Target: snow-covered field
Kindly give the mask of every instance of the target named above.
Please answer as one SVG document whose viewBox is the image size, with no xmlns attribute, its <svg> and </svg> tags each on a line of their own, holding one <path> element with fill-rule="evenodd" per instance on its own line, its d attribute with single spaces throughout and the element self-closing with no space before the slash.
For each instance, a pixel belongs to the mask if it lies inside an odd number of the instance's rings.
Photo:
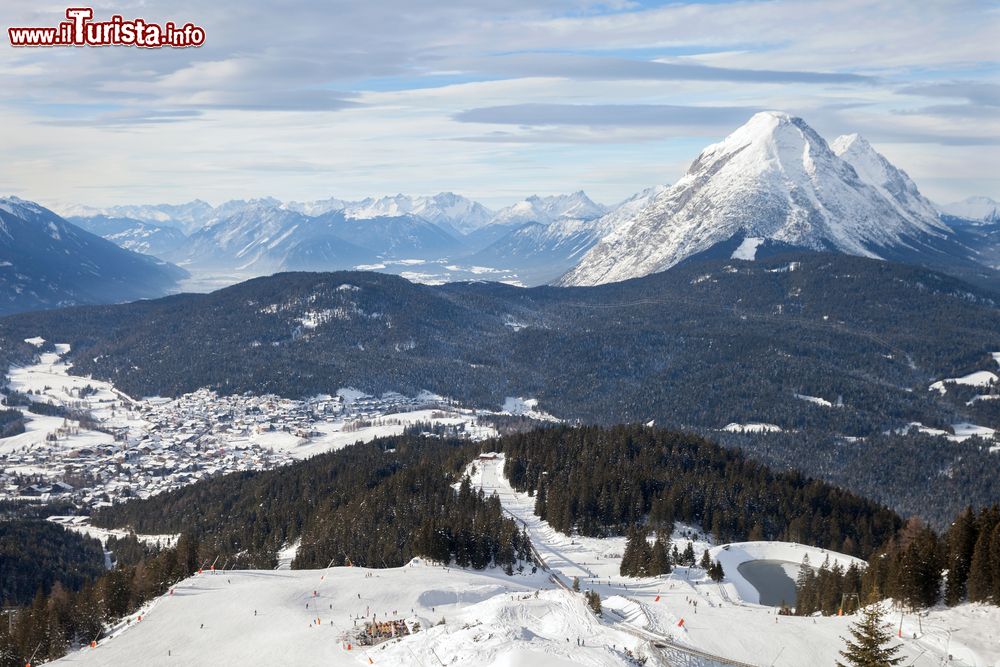
<svg viewBox="0 0 1000 667">
<path fill-rule="evenodd" d="M 37 364 L 11 368 L 9 372 L 9 385 L 11 389 L 26 394 L 30 391 L 31 400 L 87 410 L 95 418 L 110 428 L 138 428 L 146 424 L 133 409 L 135 402 L 113 388 L 110 384 L 87 378 L 69 375 L 69 365 L 61 357 L 69 351 L 69 345 L 56 345 L 57 352 L 42 353 Z M 64 419 L 25 412 L 25 432 L 16 436 L 0 439 L 0 454 L 44 443 L 46 437 L 64 426 Z M 60 447 L 75 449 L 113 443 L 114 437 L 106 433 L 76 428 L 71 436 L 55 442 Z M 95 392 L 81 398 L 81 390 L 87 387 Z M 42 338 L 29 339 L 38 346 L 45 342 Z M 68 426 L 76 426 L 75 421 Z"/>
<path fill-rule="evenodd" d="M 132 533 L 126 529 L 109 529 L 101 528 L 91 525 L 87 517 L 77 516 L 50 516 L 46 519 L 58 524 L 69 530 L 97 539 L 105 546 L 109 537 L 123 538 Z M 134 534 L 138 541 L 153 546 L 171 547 L 176 544 L 179 534 Z"/>
<path fill-rule="evenodd" d="M 947 392 L 947 384 L 952 383 L 959 385 L 973 386 L 978 387 L 987 387 L 995 383 L 1000 379 L 995 373 L 988 371 L 977 371 L 961 377 L 943 379 L 935 382 L 928 386 L 930 390 L 935 390 L 942 394 Z"/>
<path fill-rule="evenodd" d="M 694 540 L 695 555 L 710 547 L 710 554 L 722 562 L 727 577 L 720 585 L 709 580 L 700 568 L 676 568 L 670 576 L 635 579 L 617 575 L 624 538 L 601 539 L 562 535 L 533 515 L 533 498 L 513 490 L 502 474 L 502 457 L 494 461 L 478 461 L 474 481 L 488 493 L 497 492 L 506 510 L 524 523 L 535 546 L 547 563 L 568 581 L 578 575 L 582 589 L 595 589 L 606 601 L 605 608 L 622 608 L 630 622 L 683 644 L 727 658 L 758 665 L 793 666 L 835 664 L 851 617 L 779 617 L 773 608 L 756 604 L 756 593 L 738 573 L 738 564 L 752 558 L 799 563 L 808 552 L 812 564 L 819 566 L 827 556 L 846 565 L 857 559 L 830 551 L 795 544 L 763 542 L 713 546 L 703 540 Z M 920 632 L 916 616 L 904 614 L 903 664 L 919 666 L 940 665 L 945 648 L 938 638 L 941 626 L 950 628 L 949 650 L 956 658 L 967 657 L 949 664 L 1000 665 L 1000 608 L 965 605 L 952 609 L 935 609 L 919 620 L 925 628 Z M 683 526 L 672 538 L 683 551 L 690 529 Z M 900 615 L 894 611 L 888 620 L 898 626 Z"/>
<path fill-rule="evenodd" d="M 485 665 L 508 666 L 633 665 L 625 651 L 648 659 L 646 665 L 719 664 L 687 657 L 682 663 L 664 640 L 753 665 L 797 666 L 834 664 L 851 617 L 788 618 L 742 597 L 746 590 L 735 576 L 738 563 L 753 558 L 799 561 L 805 552 L 815 561 L 848 557 L 800 545 L 762 542 L 712 546 L 710 553 L 722 560 L 728 576 L 721 586 L 710 581 L 699 568 L 677 568 L 670 576 L 635 579 L 617 575 L 624 539 L 573 538 L 559 534 L 532 514 L 533 498 L 513 491 L 502 475 L 502 459 L 475 461 L 474 482 L 488 493 L 497 492 L 506 510 L 524 523 L 538 552 L 564 586 L 558 586 L 543 569 L 507 577 L 497 568 L 481 572 L 445 567 L 416 559 L 405 567 L 379 570 L 346 567 L 321 570 L 232 571 L 192 576 L 117 627 L 111 637 L 63 658 L 58 664 L 121 665 L 215 664 L 220 665 Z M 1000 608 L 965 605 L 952 609 L 934 609 L 920 617 L 904 614 L 902 622 L 904 664 L 925 667 L 941 664 L 946 652 L 955 657 L 948 665 L 1000 665 Z M 401 619 L 413 633 L 370 647 L 357 646 L 356 636 L 364 621 Z M 581 588 L 599 591 L 605 611 L 601 619 L 589 612 L 581 596 L 565 589 L 578 576 Z M 681 549 L 695 529 L 684 526 L 673 535 Z M 711 545 L 695 538 L 696 554 Z M 888 620 L 898 628 L 899 615 L 893 611 Z"/>
<path fill-rule="evenodd" d="M 476 413 L 471 410 L 453 408 L 446 411 L 439 409 L 429 409 L 392 413 L 374 419 L 372 425 L 348 429 L 345 420 L 317 422 L 314 426 L 319 435 L 303 438 L 284 431 L 264 432 L 247 437 L 248 441 L 273 451 L 282 451 L 297 459 L 303 459 L 328 451 L 334 451 L 359 442 L 367 442 L 382 437 L 401 435 L 407 427 L 420 423 L 427 423 L 451 426 L 465 425 L 465 431 L 473 440 L 485 439 L 498 435 L 494 428 L 477 424 L 475 419 Z"/>
<path fill-rule="evenodd" d="M 414 561 L 402 568 L 375 570 L 348 567 L 300 571 L 239 571 L 197 575 L 178 584 L 174 590 L 135 615 L 113 637 L 61 659 L 55 664 L 116 665 L 367 665 L 616 665 L 627 664 L 623 649 L 639 650 L 640 640 L 602 624 L 585 608 L 581 598 L 553 588 L 543 573 L 506 576 L 500 570 L 464 571 Z M 411 631 L 417 623 L 420 629 L 411 635 L 369 647 L 358 646 L 355 635 L 373 615 L 379 620 L 402 619 Z"/>
<path fill-rule="evenodd" d="M 742 424 L 733 422 L 726 425 L 722 430 L 729 432 L 744 433 L 758 433 L 781 432 L 783 429 L 779 426 L 768 423 L 750 423 Z"/>
</svg>

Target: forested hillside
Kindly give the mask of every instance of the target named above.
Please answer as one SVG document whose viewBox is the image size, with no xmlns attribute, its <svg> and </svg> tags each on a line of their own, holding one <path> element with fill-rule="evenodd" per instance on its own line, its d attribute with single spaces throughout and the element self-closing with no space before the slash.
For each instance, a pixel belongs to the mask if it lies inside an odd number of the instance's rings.
<svg viewBox="0 0 1000 667">
<path fill-rule="evenodd" d="M 861 435 L 878 431 L 889 422 L 916 419 L 942 425 L 958 416 L 956 405 L 943 404 L 925 390 L 929 381 L 983 368 L 1000 348 L 1000 315 L 994 295 L 945 276 L 913 267 L 844 256 L 805 253 L 760 262 L 718 261 L 695 264 L 637 280 L 594 288 L 516 288 L 487 282 L 426 286 L 375 273 L 285 274 L 250 281 L 207 295 L 182 295 L 149 302 L 28 314 L 0 319 L 0 341 L 13 346 L 32 335 L 74 344 L 76 371 L 112 380 L 128 394 L 171 395 L 209 385 L 224 392 L 270 391 L 295 397 L 351 385 L 370 392 L 431 390 L 472 403 L 496 407 L 507 395 L 536 396 L 543 408 L 562 417 L 611 422 L 655 419 L 672 424 L 715 427 L 750 418 L 764 419 L 788 428 L 817 428 Z M 843 409 L 821 409 L 794 399 L 794 394 L 842 399 Z"/>
<path fill-rule="evenodd" d="M 795 472 L 776 473 L 740 454 L 693 435 L 634 426 L 609 428 L 556 428 L 509 436 L 498 443 L 506 455 L 504 471 L 514 488 L 536 494 L 535 512 L 561 532 L 597 536 L 626 533 L 633 527 L 643 525 L 669 534 L 675 521 L 704 526 L 718 542 L 753 540 L 776 540 L 806 543 L 866 558 L 901 526 L 899 516 L 882 506 Z"/>
<path fill-rule="evenodd" d="M 478 449 L 466 441 L 402 436 L 354 446 L 271 471 L 235 474 L 198 483 L 149 498 L 103 509 L 92 518 L 100 526 L 127 526 L 139 532 L 183 532 L 198 542 L 203 557 L 246 567 L 275 567 L 278 550 L 297 540 L 302 540 L 294 566 L 304 568 L 351 563 L 361 566 L 382 567 L 400 566 L 418 555 L 480 568 L 493 564 L 509 568 L 528 558 L 528 542 L 513 521 L 503 516 L 498 502 L 473 492 L 466 483 L 457 494 L 451 485 L 461 483 L 460 471 Z"/>
<path fill-rule="evenodd" d="M 202 551 L 259 566 L 274 565 L 277 550 L 298 539 L 302 540 L 295 567 L 321 567 L 330 562 L 377 566 L 399 565 L 415 554 L 451 556 L 480 567 L 485 561 L 471 555 L 484 548 L 486 561 L 507 565 L 507 554 L 518 552 L 520 537 L 508 528 L 495 498 L 484 498 L 461 481 L 460 472 L 482 447 L 497 448 L 507 453 L 506 472 L 515 488 L 536 492 L 539 514 L 559 530 L 590 535 L 620 534 L 641 523 L 668 529 L 675 520 L 703 524 L 721 540 L 786 539 L 828 547 L 867 557 L 903 524 L 898 515 L 878 504 L 797 473 L 776 473 L 734 451 L 724 449 L 698 436 L 636 426 L 545 428 L 507 436 L 479 445 L 433 437 L 402 436 L 377 440 L 272 471 L 235 474 L 101 510 L 92 520 L 103 527 L 126 527 L 145 533 L 187 532 L 198 540 Z M 499 559 L 492 538 L 514 548 Z M 469 538 L 472 551 L 461 545 L 461 535 Z"/>
<path fill-rule="evenodd" d="M 0 607 L 29 604 L 37 593 L 47 594 L 55 584 L 70 590 L 77 590 L 104 572 L 104 553 L 98 541 L 67 530 L 56 524 L 40 519 L 0 518 Z"/>
<path fill-rule="evenodd" d="M 276 549 L 301 538 L 294 568 L 322 568 L 331 563 L 393 568 L 416 554 L 465 567 L 532 567 L 528 536 L 502 512 L 498 497 L 485 498 L 462 473 L 482 448 L 506 452 L 506 473 L 514 486 L 534 493 L 538 512 L 566 534 L 631 535 L 622 562 L 623 576 L 667 572 L 674 564 L 695 565 L 696 557 L 689 544 L 682 553 L 668 542 L 674 520 L 694 521 L 722 540 L 793 539 L 823 547 L 832 546 L 871 558 L 866 569 L 812 562 L 799 578 L 799 613 L 851 613 L 858 606 L 890 596 L 915 610 L 943 600 L 950 606 L 967 600 L 1000 603 L 1000 508 L 962 511 L 949 531 L 939 535 L 914 518 L 907 522 L 881 505 L 796 473 L 774 471 L 694 435 L 637 426 L 613 427 L 553 427 L 505 436 L 479 445 L 436 437 L 400 436 L 357 445 L 276 470 L 204 480 L 183 489 L 105 509 L 93 519 L 103 526 L 127 526 L 149 532 L 183 531 L 177 546 L 152 553 L 130 537 L 113 546 L 121 552 L 120 565 L 74 592 L 56 585 L 49 595 L 38 594 L 8 628 L 0 623 L 0 664 L 18 665 L 19 656 L 33 655 L 42 660 L 62 656 L 69 647 L 101 638 L 106 627 L 201 567 L 273 566 Z M 709 562 L 707 550 L 699 563 L 718 579 L 724 575 L 719 564 Z M 646 536 L 653 528 L 659 537 L 651 548 Z"/>
<path fill-rule="evenodd" d="M 994 294 L 925 269 L 841 255 L 799 252 L 756 261 L 716 260 L 694 262 L 645 278 L 593 288 L 517 288 L 492 282 L 421 286 L 396 277 L 374 273 L 284 274 L 254 280 L 206 295 L 183 295 L 119 306 L 78 308 L 0 319 L 0 355 L 29 354 L 22 339 L 34 336 L 72 344 L 74 372 L 110 380 L 130 395 L 173 395 L 207 386 L 223 393 L 268 392 L 300 397 L 351 386 L 375 394 L 391 390 L 413 395 L 424 388 L 474 406 L 498 408 L 507 396 L 538 398 L 539 408 L 566 420 L 600 424 L 649 422 L 724 437 L 764 460 L 836 481 L 910 512 L 916 488 L 929 487 L 928 520 L 945 521 L 967 503 L 993 502 L 997 490 L 988 450 L 970 440 L 959 446 L 937 440 L 931 456 L 919 456 L 919 444 L 902 446 L 885 467 L 882 458 L 893 442 L 920 443 L 919 436 L 895 436 L 914 422 L 946 432 L 962 421 L 1000 429 L 999 401 L 971 401 L 969 390 L 929 391 L 932 381 L 998 369 L 992 353 L 1000 351 L 1000 311 Z M 783 429 L 781 436 L 731 438 L 718 428 L 760 421 Z M 849 461 L 859 474 L 845 477 L 839 466 Z M 871 449 L 845 437 L 884 443 Z"/>
</svg>

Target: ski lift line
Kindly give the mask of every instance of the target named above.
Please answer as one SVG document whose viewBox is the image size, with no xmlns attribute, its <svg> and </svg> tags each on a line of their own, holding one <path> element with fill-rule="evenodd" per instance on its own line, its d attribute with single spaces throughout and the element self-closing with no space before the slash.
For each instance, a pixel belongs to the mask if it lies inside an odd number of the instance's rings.
<svg viewBox="0 0 1000 667">
<path fill-rule="evenodd" d="M 757 665 L 731 659 L 677 643 L 666 637 L 633 625 L 623 620 L 620 624 L 626 626 L 625 630 L 639 637 L 652 642 L 653 647 L 661 650 L 666 649 L 680 652 L 686 655 L 729 667 L 760 667 Z"/>
<path fill-rule="evenodd" d="M 624 626 L 624 630 L 643 640 L 651 641 L 654 647 L 659 649 L 668 648 L 685 654 L 689 656 L 711 661 L 715 663 L 732 667 L 759 667 L 751 663 L 742 662 L 716 655 L 677 643 L 666 637 L 635 626 L 623 620 L 618 625 Z M 550 573 L 550 579 L 562 589 L 568 593 L 573 591 L 554 573 Z M 664 645 L 657 647 L 657 643 Z"/>
<path fill-rule="evenodd" d="M 622 620 L 622 625 L 626 626 L 626 630 L 639 637 L 653 642 L 655 648 L 658 641 L 667 647 L 693 657 L 704 659 L 723 665 L 731 667 L 758 667 L 757 665 L 733 660 L 688 647 L 674 642 L 666 637 L 641 629 Z M 571 589 L 562 580 L 557 573 L 549 568 L 532 541 L 531 544 L 531 552 L 541 567 L 549 573 L 549 579 L 560 588 L 568 593 L 572 593 Z M 521 520 L 505 508 L 501 508 L 516 519 Z"/>
</svg>

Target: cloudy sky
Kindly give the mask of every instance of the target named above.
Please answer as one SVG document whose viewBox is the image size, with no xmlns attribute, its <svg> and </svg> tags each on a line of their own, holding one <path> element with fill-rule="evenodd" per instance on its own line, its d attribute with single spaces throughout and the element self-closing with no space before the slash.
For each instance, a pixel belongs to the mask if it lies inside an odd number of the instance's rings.
<svg viewBox="0 0 1000 667">
<path fill-rule="evenodd" d="M 720 139 L 760 109 L 779 109 L 801 116 L 829 140 L 842 133 L 859 132 L 914 178 L 928 197 L 944 203 L 979 193 L 1000 199 L 1000 3 L 944 0 L 660 3 L 521 0 L 429 2 L 416 0 L 207 2 L 200 0 L 97 2 L 94 16 L 197 23 L 207 30 L 207 44 L 197 49 L 80 48 L 14 49 L 7 43 L 6 27 L 56 25 L 67 7 L 44 0 L 4 0 L 0 62 L 0 191 L 51 204 L 75 202 L 96 205 L 270 196 L 295 200 L 451 190 L 497 206 L 533 193 L 548 194 L 582 189 L 609 204 L 651 185 L 674 182 L 706 144 Z"/>
</svg>

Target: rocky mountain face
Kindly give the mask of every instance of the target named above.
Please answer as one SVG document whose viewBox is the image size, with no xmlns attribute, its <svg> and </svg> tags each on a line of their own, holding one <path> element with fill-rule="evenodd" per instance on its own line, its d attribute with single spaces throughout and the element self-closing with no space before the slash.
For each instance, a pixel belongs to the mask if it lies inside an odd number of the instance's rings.
<svg viewBox="0 0 1000 667">
<path fill-rule="evenodd" d="M 812 250 L 831 250 L 858 256 L 905 259 L 901 255 L 950 244 L 946 251 L 959 262 L 969 261 L 969 249 L 955 243 L 952 233 L 905 173 L 897 169 L 857 135 L 842 137 L 830 145 L 801 119 L 777 112 L 762 112 L 720 142 L 707 147 L 693 163 L 684 177 L 606 235 L 560 282 L 567 285 L 588 285 L 624 280 L 667 269 L 718 244 L 738 239 L 760 239 Z"/>
</svg>

